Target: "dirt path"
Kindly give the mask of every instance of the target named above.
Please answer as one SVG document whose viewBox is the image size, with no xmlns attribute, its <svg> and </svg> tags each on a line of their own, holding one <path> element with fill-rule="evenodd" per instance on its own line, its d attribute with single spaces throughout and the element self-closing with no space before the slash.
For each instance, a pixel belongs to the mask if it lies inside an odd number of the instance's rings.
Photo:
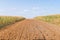
<svg viewBox="0 0 60 40">
<path fill-rule="evenodd" d="M 7 27 L 0 30 L 0 40 L 60 40 L 60 27 L 55 25 L 44 22 L 36 20 L 31 19 L 27 19 L 16 23 L 12 25 L 7 26 Z"/>
</svg>

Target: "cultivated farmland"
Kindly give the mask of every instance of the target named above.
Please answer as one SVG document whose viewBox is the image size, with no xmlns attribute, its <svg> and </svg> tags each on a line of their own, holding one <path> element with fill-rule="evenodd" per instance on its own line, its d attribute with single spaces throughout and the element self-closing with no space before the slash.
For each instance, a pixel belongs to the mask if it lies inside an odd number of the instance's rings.
<svg viewBox="0 0 60 40">
<path fill-rule="evenodd" d="M 36 17 L 34 19 L 25 19 L 24 17 L 17 17 L 17 16 L 0 16 L 0 28 L 2 28 L 2 29 L 0 29 L 0 40 L 60 40 L 60 27 L 58 26 L 57 25 L 59 25 L 58 22 L 60 22 L 60 21 L 57 20 L 60 20 L 59 18 L 60 18 L 60 16 L 38 16 L 38 17 Z M 2 28 L 3 26 L 4 28 Z M 57 25 L 54 24 L 57 24 Z M 55 22 L 56 22 L 56 23 Z M 51 24 L 52 23 L 52 24 Z"/>
<path fill-rule="evenodd" d="M 5 28 L 0 30 L 0 40 L 60 40 L 60 27 L 59 27 L 55 25 L 51 24 L 41 21 L 29 19 L 25 19 L 27 20 L 24 20 L 20 22 L 18 22 L 12 25 L 8 26 Z"/>
</svg>

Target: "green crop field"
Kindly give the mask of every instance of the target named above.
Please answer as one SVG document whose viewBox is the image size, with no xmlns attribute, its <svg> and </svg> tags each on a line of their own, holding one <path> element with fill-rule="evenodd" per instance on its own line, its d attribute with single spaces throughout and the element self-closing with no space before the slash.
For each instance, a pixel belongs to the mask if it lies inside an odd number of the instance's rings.
<svg viewBox="0 0 60 40">
<path fill-rule="evenodd" d="M 38 16 L 33 19 L 35 19 L 47 22 L 55 24 L 60 26 L 60 15 L 51 15 L 47 16 Z"/>
<path fill-rule="evenodd" d="M 19 21 L 26 19 L 23 17 L 11 16 L 0 16 L 0 28 L 1 28 L 7 25 L 12 24 Z"/>
</svg>

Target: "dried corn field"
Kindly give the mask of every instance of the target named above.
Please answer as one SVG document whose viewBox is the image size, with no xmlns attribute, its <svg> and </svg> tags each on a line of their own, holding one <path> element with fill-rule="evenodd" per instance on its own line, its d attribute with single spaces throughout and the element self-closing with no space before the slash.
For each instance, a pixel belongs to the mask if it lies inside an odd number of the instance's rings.
<svg viewBox="0 0 60 40">
<path fill-rule="evenodd" d="M 57 26 L 53 24 L 48 23 L 41 21 L 31 19 L 28 19 L 24 20 L 20 22 L 14 23 L 16 24 L 9 25 L 9 28 L 7 25 L 6 28 L 1 29 L 0 32 L 0 40 L 60 40 L 60 27 Z"/>
<path fill-rule="evenodd" d="M 35 19 L 39 20 L 50 23 L 60 26 L 60 15 L 50 15 L 46 16 L 38 16 L 33 19 Z"/>
<path fill-rule="evenodd" d="M 24 17 L 20 17 L 14 16 L 0 16 L 0 28 L 2 28 L 3 27 L 14 23 L 25 19 Z"/>
</svg>

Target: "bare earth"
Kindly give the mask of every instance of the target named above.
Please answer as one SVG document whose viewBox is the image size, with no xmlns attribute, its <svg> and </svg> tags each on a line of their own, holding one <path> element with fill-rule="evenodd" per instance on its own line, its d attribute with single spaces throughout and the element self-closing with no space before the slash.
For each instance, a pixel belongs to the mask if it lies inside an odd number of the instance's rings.
<svg viewBox="0 0 60 40">
<path fill-rule="evenodd" d="M 12 25 L 7 26 L 7 27 L 0 30 L 0 40 L 60 40 L 60 27 L 55 25 L 44 22 L 36 20 L 31 19 L 27 19 L 16 23 Z"/>
</svg>

